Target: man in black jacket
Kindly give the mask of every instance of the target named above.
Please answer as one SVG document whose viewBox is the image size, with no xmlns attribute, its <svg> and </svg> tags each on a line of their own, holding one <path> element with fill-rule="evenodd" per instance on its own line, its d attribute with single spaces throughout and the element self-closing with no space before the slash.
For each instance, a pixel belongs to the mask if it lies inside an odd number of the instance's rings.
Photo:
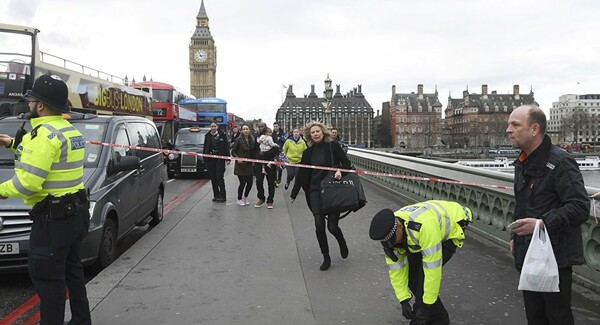
<svg viewBox="0 0 600 325">
<path fill-rule="evenodd" d="M 280 126 L 279 121 L 278 123 L 277 121 L 273 123 L 273 141 L 278 144 L 280 148 L 284 148 L 283 147 L 284 144 L 287 139 L 287 135 L 284 131 Z M 277 168 L 277 174 L 275 182 L 275 186 L 278 187 L 280 186 L 283 169 L 281 168 Z"/>
<path fill-rule="evenodd" d="M 224 179 L 225 163 L 230 164 L 229 160 L 225 161 L 224 159 L 212 158 L 204 158 L 207 167 L 207 171 L 210 177 L 214 195 L 213 202 L 226 202 L 226 192 Z M 230 145 L 226 134 L 218 129 L 218 125 L 213 121 L 210 125 L 211 130 L 206 133 L 203 151 L 204 154 L 208 154 L 224 156 L 230 156 Z"/>
<path fill-rule="evenodd" d="M 255 163 L 253 169 L 254 167 L 254 173 L 256 184 L 258 200 L 254 207 L 261 207 L 266 201 L 264 189 L 264 182 L 265 176 L 263 173 L 263 168 L 264 164 Z M 257 124 L 258 132 L 254 134 L 254 138 L 257 139 L 261 136 L 265 134 L 267 128 L 265 122 L 260 122 Z M 255 151 L 254 155 L 260 159 L 265 158 L 260 155 L 260 150 L 258 145 L 255 146 Z"/>
<path fill-rule="evenodd" d="M 559 270 L 559 293 L 550 293 L 523 291 L 527 319 L 529 324 L 575 324 L 571 308 L 572 266 L 584 264 L 581 225 L 588 220 L 590 203 L 577 162 L 565 151 L 553 145 L 545 133 L 547 124 L 545 114 L 537 105 L 525 105 L 517 108 L 511 114 L 508 121 L 507 132 L 514 147 L 521 149 L 521 153 L 515 163 L 515 177 L 514 192 L 516 201 L 514 219 L 518 224 L 513 230 L 509 244 L 509 249 L 514 256 L 517 270 L 521 270 L 536 222 L 542 220 L 541 226 L 547 229 Z"/>
<path fill-rule="evenodd" d="M 331 141 L 334 142 L 338 143 L 342 148 L 345 154 L 346 153 L 348 152 L 348 145 L 344 143 L 344 142 L 341 138 L 341 137 L 338 133 L 338 129 L 334 127 L 335 128 L 331 128 Z"/>
</svg>

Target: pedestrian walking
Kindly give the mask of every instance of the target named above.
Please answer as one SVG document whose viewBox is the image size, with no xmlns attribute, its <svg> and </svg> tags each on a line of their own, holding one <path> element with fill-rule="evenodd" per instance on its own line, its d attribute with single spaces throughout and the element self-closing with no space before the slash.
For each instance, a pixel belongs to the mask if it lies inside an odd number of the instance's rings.
<svg viewBox="0 0 600 325">
<path fill-rule="evenodd" d="M 222 159 L 205 157 L 204 159 L 206 163 L 208 173 L 210 177 L 213 191 L 213 202 L 226 202 L 226 191 L 224 179 L 225 165 L 229 165 L 231 161 Z M 210 131 L 206 133 L 203 151 L 204 154 L 218 155 L 223 156 L 230 156 L 230 147 L 228 139 L 225 133 L 219 129 L 215 121 L 210 124 Z"/>
<path fill-rule="evenodd" d="M 331 129 L 331 134 L 332 142 L 334 142 L 340 145 L 344 151 L 346 154 L 348 150 L 348 145 L 342 140 L 340 135 L 338 133 L 338 129 L 334 127 L 332 128 Z"/>
<path fill-rule="evenodd" d="M 237 139 L 241 134 L 237 125 L 235 127 L 234 125 L 231 131 L 229 136 L 230 140 L 230 145 L 233 146 L 233 145 Z"/>
<path fill-rule="evenodd" d="M 328 270 L 331 264 L 331 259 L 329 253 L 329 249 L 326 232 L 326 227 L 338 242 L 342 258 L 347 258 L 349 251 L 344 237 L 342 231 L 338 226 L 340 213 L 334 213 L 326 215 L 320 212 L 321 199 L 320 198 L 321 182 L 325 177 L 329 176 L 329 172 L 326 170 L 307 168 L 301 168 L 298 172 L 290 197 L 292 203 L 294 202 L 299 192 L 300 188 L 304 189 L 307 204 L 313 215 L 315 224 L 317 238 L 323 257 L 323 262 L 319 269 L 323 271 Z M 351 164 L 348 158 L 339 145 L 331 145 L 330 140 L 330 134 L 326 127 L 321 123 L 317 122 L 311 122 L 306 127 L 305 139 L 311 139 L 307 141 L 308 148 L 302 153 L 301 163 L 307 165 L 330 167 L 337 167 L 345 169 L 349 169 Z M 334 177 L 339 180 L 342 176 L 341 171 L 336 171 Z"/>
<path fill-rule="evenodd" d="M 571 306 L 572 276 L 572 266 L 584 263 L 581 225 L 589 219 L 590 202 L 584 184 L 583 178 L 576 161 L 567 152 L 552 144 L 550 138 L 546 133 L 547 120 L 543 111 L 537 105 L 525 105 L 515 108 L 509 118 L 506 131 L 514 147 L 522 150 L 515 163 L 514 178 L 515 208 L 513 216 L 518 226 L 512 230 L 509 248 L 515 259 L 516 268 L 520 273 L 536 222 L 541 219 L 541 227 L 545 227 L 550 238 L 558 267 L 559 277 L 559 292 L 546 293 L 523 290 L 523 297 L 528 324 L 559 324 L 564 325 L 575 324 Z"/>
<path fill-rule="evenodd" d="M 234 174 L 238 176 L 239 182 L 237 197 L 237 205 L 242 206 L 249 205 L 248 196 L 252 186 L 254 172 L 253 165 L 255 163 L 244 161 L 235 161 Z M 232 149 L 232 156 L 236 157 L 252 159 L 256 158 L 255 155 L 256 151 L 255 148 L 257 145 L 255 140 L 250 133 L 250 128 L 248 124 L 243 124 L 241 134 L 234 143 Z"/>
<path fill-rule="evenodd" d="M 276 121 L 276 122 L 273 123 L 273 141 L 278 144 L 280 148 L 283 148 L 284 144 L 285 143 L 287 139 L 287 135 L 284 130 L 280 127 L 280 123 Z M 276 172 L 277 173 L 275 183 L 275 187 L 279 187 L 281 180 L 282 176 L 283 168 L 278 168 L 277 167 Z"/>
<path fill-rule="evenodd" d="M 263 160 L 274 161 L 275 157 L 280 151 L 279 145 L 274 142 L 272 137 L 273 131 L 269 128 L 265 128 L 265 134 L 261 135 L 257 141 L 259 145 L 259 159 Z M 273 162 L 268 164 L 258 164 L 264 166 L 262 171 L 266 177 L 268 190 L 268 197 L 266 197 L 267 207 L 269 209 L 273 209 L 273 203 L 275 192 L 276 171 L 277 167 Z M 257 183 L 258 200 L 254 207 L 261 207 L 265 200 L 263 182 Z"/>
<path fill-rule="evenodd" d="M 283 151 L 287 157 L 290 164 L 296 164 L 300 162 L 304 151 L 307 148 L 306 143 L 300 136 L 299 129 L 294 129 L 292 133 L 285 142 L 283 146 Z M 290 184 L 294 178 L 297 171 L 299 167 L 287 165 L 286 168 L 286 182 L 283 189 L 287 190 Z"/>
<path fill-rule="evenodd" d="M 403 316 L 408 319 L 412 319 L 410 325 L 445 325 L 450 323 L 448 314 L 439 297 L 440 288 L 442 277 L 442 266 L 446 264 L 453 255 L 457 247 L 462 247 L 465 238 L 464 230 L 473 219 L 471 210 L 455 202 L 432 200 L 406 206 L 395 212 L 389 209 L 384 209 L 378 212 L 372 219 L 369 232 L 370 238 L 381 242 L 386 255 L 385 259 L 389 269 L 389 275 L 391 283 L 397 297 L 401 304 Z M 411 308 L 410 301 L 414 295 L 415 303 Z"/>
<path fill-rule="evenodd" d="M 90 215 L 88 195 L 82 183 L 85 147 L 85 141 L 81 133 L 60 114 L 71 111 L 67 104 L 68 92 L 67 85 L 57 76 L 46 74 L 38 78 L 31 89 L 25 95 L 30 111 L 32 131 L 22 136 L 17 136 L 13 139 L 7 135 L 0 135 L 0 144 L 16 152 L 15 174 L 12 179 L 0 184 L 0 199 L 11 197 L 23 199 L 25 204 L 34 206 L 29 213 L 32 223 L 30 235 L 28 257 L 28 269 L 34 288 L 40 299 L 41 324 L 64 324 L 66 288 L 69 292 L 69 300 L 72 317 L 70 324 L 91 324 L 91 320 L 83 270 L 79 253 L 82 241 L 88 232 Z"/>
</svg>

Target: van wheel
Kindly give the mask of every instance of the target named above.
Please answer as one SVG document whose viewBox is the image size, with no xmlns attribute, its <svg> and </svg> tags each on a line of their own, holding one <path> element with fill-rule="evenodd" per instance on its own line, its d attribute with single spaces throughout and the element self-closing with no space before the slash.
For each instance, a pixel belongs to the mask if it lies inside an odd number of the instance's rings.
<svg viewBox="0 0 600 325">
<path fill-rule="evenodd" d="M 171 179 L 175 178 L 175 173 L 171 171 L 167 171 L 167 175 L 169 179 Z"/>
<path fill-rule="evenodd" d="M 97 260 L 94 268 L 98 270 L 102 270 L 112 263 L 115 259 L 117 254 L 117 231 L 116 227 L 114 223 L 111 219 L 106 219 L 105 222 Z"/>
<path fill-rule="evenodd" d="M 151 213 L 152 220 L 148 224 L 153 227 L 160 223 L 163 219 L 164 213 L 163 194 L 159 192 L 155 208 Z"/>
</svg>

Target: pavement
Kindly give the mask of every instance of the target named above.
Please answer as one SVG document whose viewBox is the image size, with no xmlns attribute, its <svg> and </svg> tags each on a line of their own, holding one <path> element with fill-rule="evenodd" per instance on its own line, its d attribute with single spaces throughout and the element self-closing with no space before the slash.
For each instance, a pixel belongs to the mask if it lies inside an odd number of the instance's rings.
<svg viewBox="0 0 600 325">
<path fill-rule="evenodd" d="M 382 208 L 398 209 L 409 202 L 368 182 L 363 182 L 368 202 L 366 207 L 339 222 L 351 251 L 347 259 L 342 259 L 335 239 L 328 233 L 333 264 L 327 272 L 318 270 L 322 259 L 314 231 L 313 219 L 301 194 L 293 204 L 289 203 L 289 192 L 280 187 L 276 189 L 274 209 L 254 208 L 254 198 L 251 205 L 240 207 L 235 204 L 238 177 L 231 174 L 233 167 L 227 167 L 228 203 L 213 203 L 211 185 L 207 183 L 165 217 L 162 223 L 155 227 L 87 285 L 94 324 L 391 324 L 409 324 L 401 315 L 401 309 L 390 285 L 381 245 L 369 239 L 368 230 L 371 217 Z M 526 324 L 521 292 L 517 291 L 518 277 L 512 258 L 507 250 L 467 229 L 467 241 L 444 268 L 441 296 L 449 312 L 452 324 Z M 600 295 L 575 285 L 573 295 L 573 307 L 577 324 L 600 324 Z M 256 191 L 254 187 L 249 197 L 255 197 Z"/>
</svg>

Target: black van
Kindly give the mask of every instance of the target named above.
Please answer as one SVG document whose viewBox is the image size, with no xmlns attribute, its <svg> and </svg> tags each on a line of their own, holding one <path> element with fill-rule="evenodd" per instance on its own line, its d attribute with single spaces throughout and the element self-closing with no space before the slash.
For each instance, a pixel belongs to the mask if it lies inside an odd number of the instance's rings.
<svg viewBox="0 0 600 325">
<path fill-rule="evenodd" d="M 200 176 L 207 173 L 207 168 L 202 156 L 178 154 L 172 153 L 168 155 L 166 160 L 167 166 L 168 177 L 173 178 L 177 175 L 189 175 Z M 210 128 L 192 127 L 188 128 L 183 128 L 178 131 L 176 135 L 175 142 L 171 147 L 173 150 L 180 151 L 198 153 L 202 154 L 204 146 L 205 136 L 210 130 Z"/>
<path fill-rule="evenodd" d="M 85 265 L 94 264 L 99 269 L 107 266 L 117 257 L 117 241 L 125 236 L 137 225 L 155 225 L 161 222 L 163 215 L 163 200 L 166 181 L 162 153 L 124 148 L 86 144 L 84 163 L 84 185 L 90 194 L 90 223 L 89 232 L 82 244 L 80 254 Z M 71 113 L 69 119 L 73 126 L 81 132 L 86 140 L 123 145 L 157 148 L 162 148 L 156 126 L 146 118 L 130 116 L 98 116 L 91 114 Z M 0 271 L 26 270 L 31 222 L 28 213 L 31 207 L 23 205 L 23 199 L 9 199 L 0 201 L 0 267 Z M 0 182 L 13 178 L 15 153 L 3 147 L 0 151 Z M 8 117 L 0 120 L 0 133 L 13 134 L 23 125 L 27 131 L 31 130 L 30 122 L 22 117 Z"/>
</svg>

